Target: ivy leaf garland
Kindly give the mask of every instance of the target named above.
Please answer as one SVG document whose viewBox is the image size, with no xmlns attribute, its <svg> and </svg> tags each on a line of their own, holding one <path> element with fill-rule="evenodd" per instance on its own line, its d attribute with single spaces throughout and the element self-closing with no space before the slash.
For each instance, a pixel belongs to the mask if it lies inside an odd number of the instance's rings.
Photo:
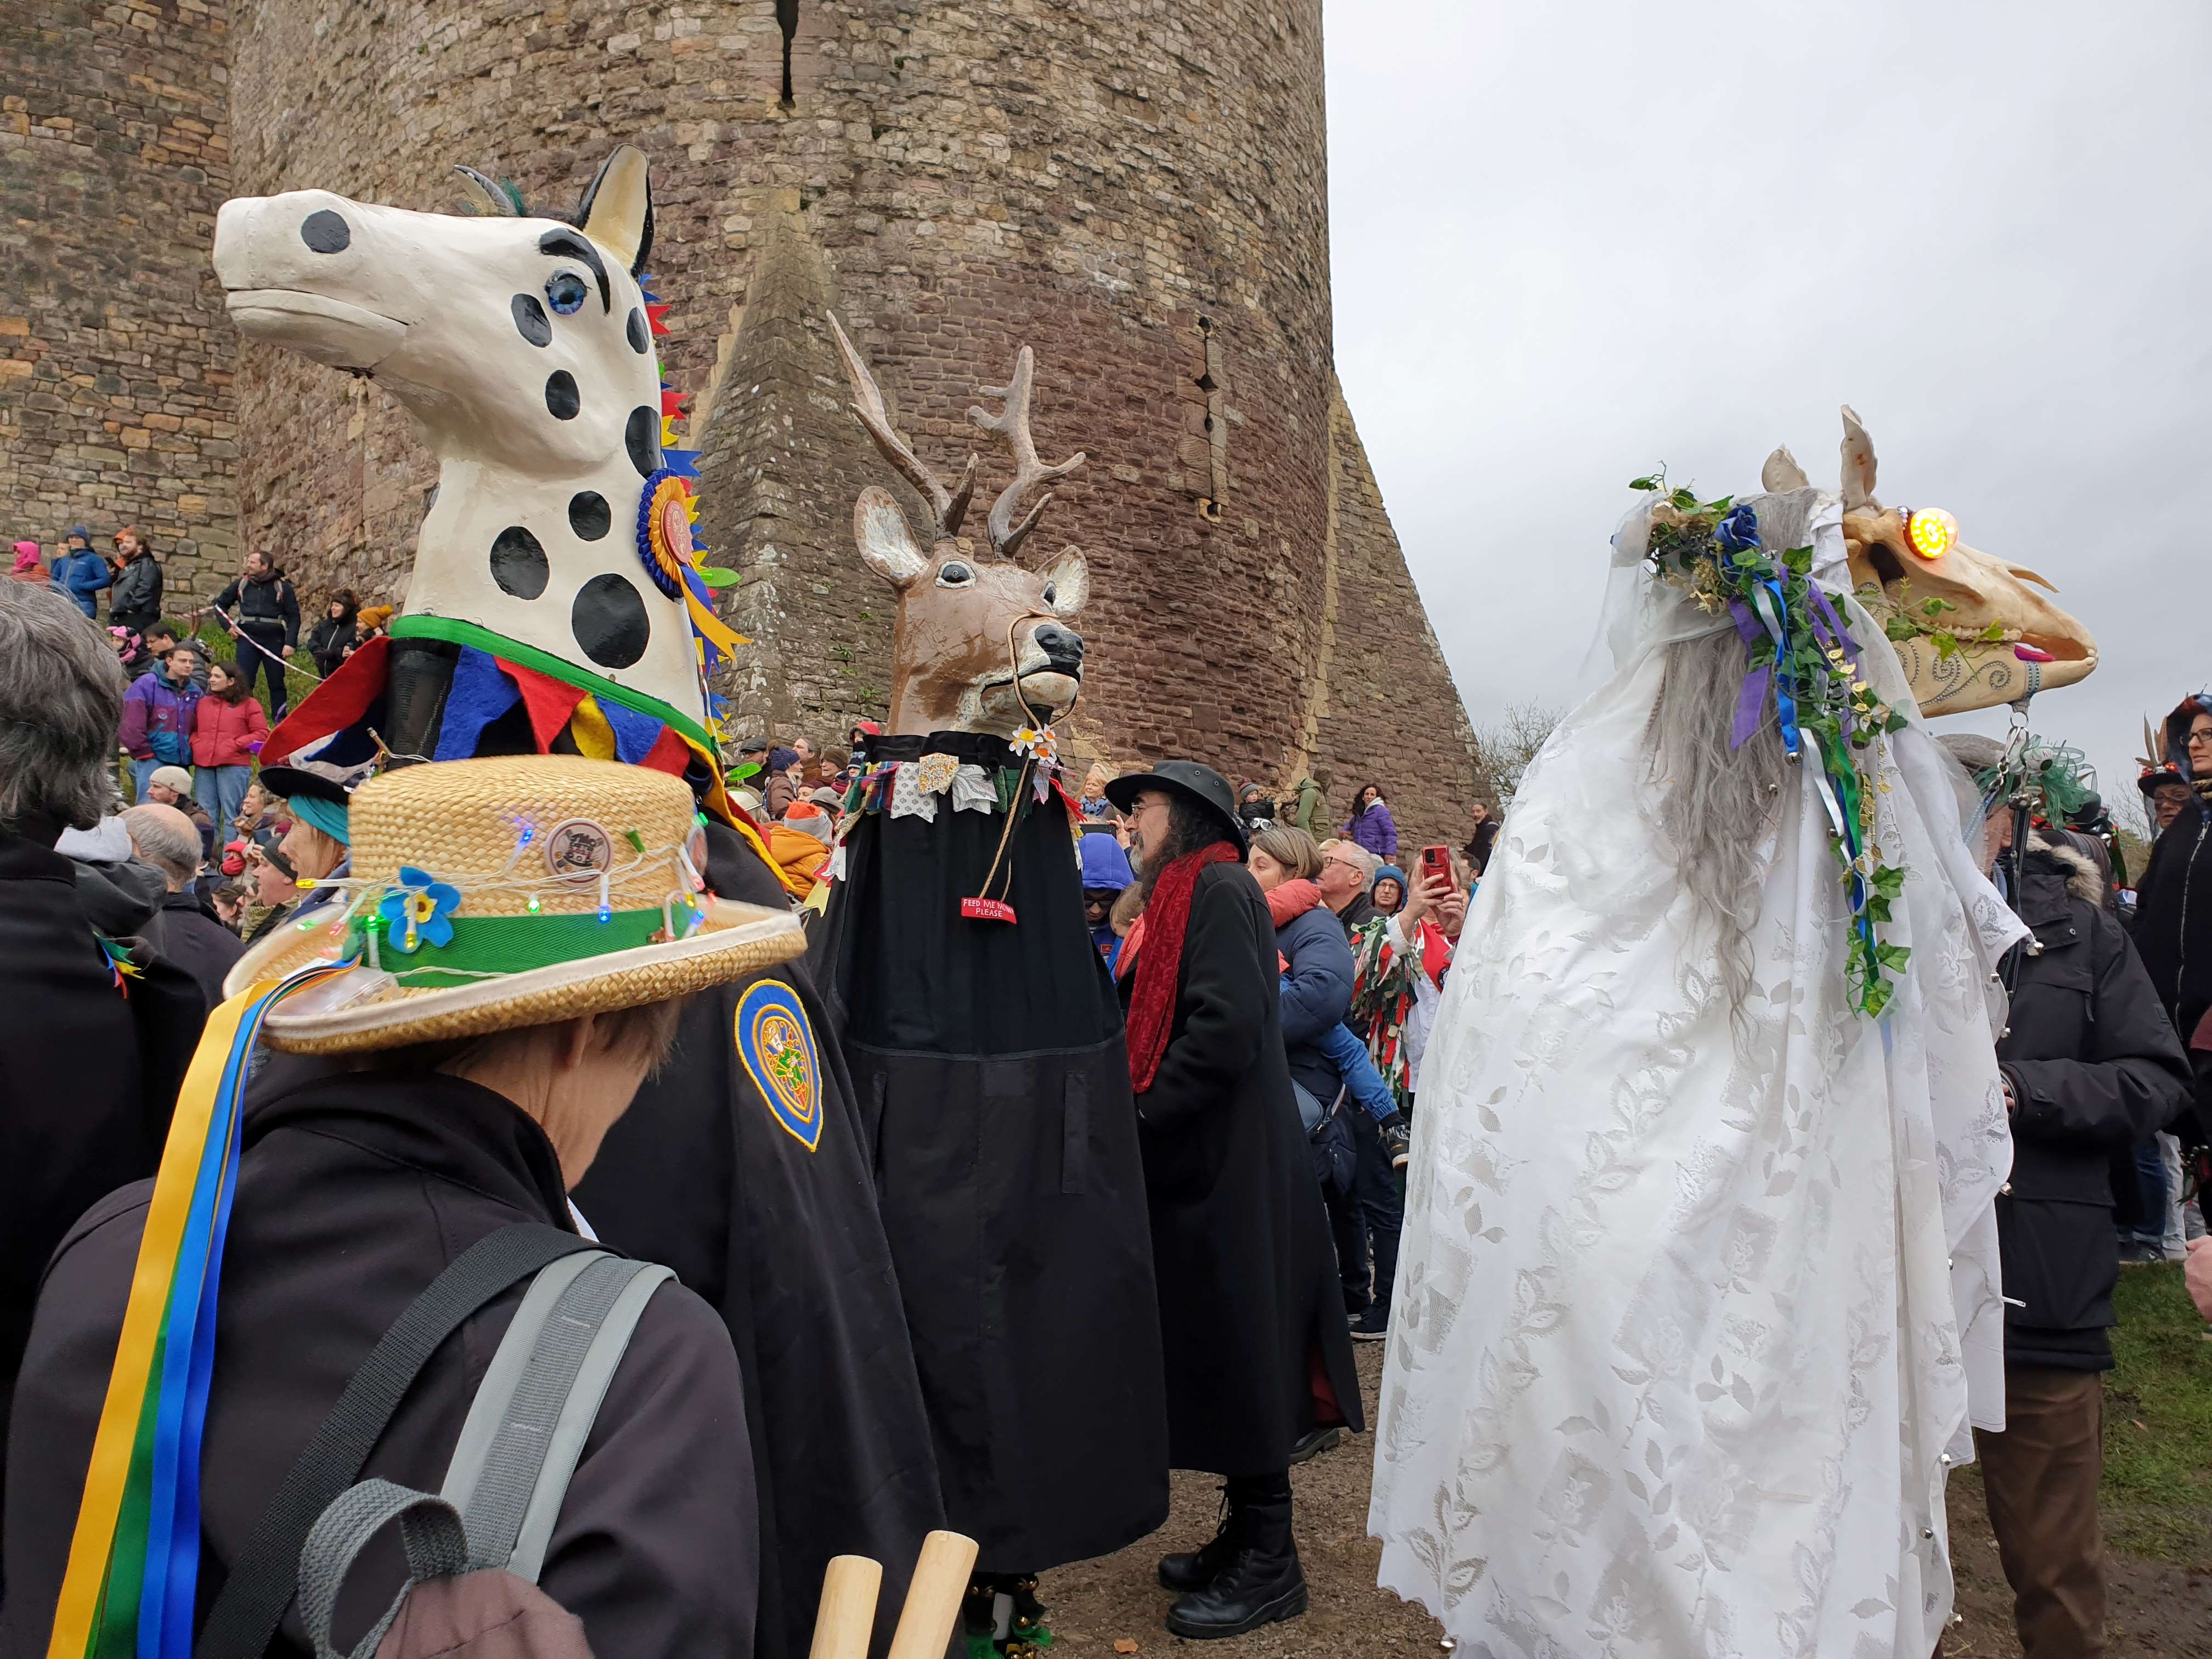
<svg viewBox="0 0 2212 1659">
<path fill-rule="evenodd" d="M 1962 641 L 1956 631 L 1942 624 L 1942 613 L 1959 608 L 1948 601 L 1935 596 L 1916 602 L 1911 599 L 1909 579 L 1899 581 L 1894 611 L 1883 624 L 1886 636 L 1894 643 L 1922 637 L 1930 640 L 1940 661 L 1947 660 L 1960 649 L 1962 643 L 2001 643 L 2021 637 L 2018 630 L 2008 630 L 2002 623 L 1994 622 Z M 1856 590 L 1863 602 L 1882 603 L 1887 597 L 1877 584 L 1868 584 Z"/>
<path fill-rule="evenodd" d="M 1691 489 L 1668 487 L 1663 467 L 1630 486 L 1662 497 L 1650 507 L 1647 562 L 1654 576 L 1685 590 L 1708 614 L 1730 616 L 1746 647 L 1746 673 L 1730 744 L 1739 748 L 1771 720 L 1792 764 L 1810 750 L 1850 907 L 1847 970 L 1851 1006 L 1871 1018 L 1884 1013 L 1911 950 L 1883 939 L 1907 872 L 1881 860 L 1877 836 L 1879 787 L 1863 755 L 1871 744 L 1908 724 L 1905 714 L 1883 702 L 1861 672 L 1859 646 L 1811 575 L 1812 548 L 1771 550 L 1761 546 L 1755 511 L 1729 498 L 1701 502 Z"/>
</svg>

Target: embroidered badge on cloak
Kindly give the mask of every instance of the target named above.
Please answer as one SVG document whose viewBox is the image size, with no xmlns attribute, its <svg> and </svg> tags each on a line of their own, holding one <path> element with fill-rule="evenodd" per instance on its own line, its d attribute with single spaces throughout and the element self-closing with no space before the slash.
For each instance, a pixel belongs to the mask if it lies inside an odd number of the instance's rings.
<svg viewBox="0 0 2212 1659">
<path fill-rule="evenodd" d="M 817 1147 L 822 1128 L 820 1070 L 816 1043 L 805 1011 L 793 987 L 779 980 L 763 979 L 750 986 L 739 1000 L 734 1018 L 735 1048 L 778 1122 L 811 1152 Z"/>
</svg>

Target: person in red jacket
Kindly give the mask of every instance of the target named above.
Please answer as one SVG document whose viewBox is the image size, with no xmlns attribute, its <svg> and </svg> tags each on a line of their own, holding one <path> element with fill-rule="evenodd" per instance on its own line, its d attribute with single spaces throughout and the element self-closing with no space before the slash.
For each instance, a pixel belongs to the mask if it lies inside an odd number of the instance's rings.
<svg viewBox="0 0 2212 1659">
<path fill-rule="evenodd" d="M 252 767 L 270 728 L 261 703 L 248 691 L 249 681 L 232 663 L 216 662 L 210 665 L 208 691 L 191 709 L 191 745 L 196 769 L 194 794 L 218 825 L 227 825 L 239 811 L 251 777 Z"/>
</svg>

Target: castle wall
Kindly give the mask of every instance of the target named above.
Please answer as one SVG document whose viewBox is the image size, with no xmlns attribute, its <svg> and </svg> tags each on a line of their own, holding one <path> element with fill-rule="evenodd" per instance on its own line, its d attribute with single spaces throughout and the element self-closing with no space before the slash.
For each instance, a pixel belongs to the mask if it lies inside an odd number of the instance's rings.
<svg viewBox="0 0 2212 1659">
<path fill-rule="evenodd" d="M 919 453 L 949 477 L 973 447 L 986 454 L 972 530 L 1008 472 L 965 411 L 1030 343 L 1039 359 L 1033 431 L 1045 457 L 1088 453 L 1030 544 L 1033 557 L 1073 542 L 1092 562 L 1089 677 L 1072 738 L 1122 764 L 1183 752 L 1279 787 L 1317 766 L 1338 803 L 1378 753 L 1423 757 L 1393 793 L 1409 836 L 1454 830 L 1474 775 L 1464 723 L 1331 379 L 1320 0 L 1221 0 L 1207 9 L 1133 0 L 949 8 L 917 0 L 800 0 L 787 42 L 771 0 L 311 5 L 295 0 L 242 15 L 234 41 L 239 193 L 313 186 L 426 209 L 454 204 L 453 162 L 516 179 L 535 210 L 566 207 L 613 143 L 637 143 L 654 161 L 658 291 L 672 303 L 662 359 L 699 414 L 685 441 L 703 450 L 703 541 L 746 576 L 730 615 L 755 641 L 729 682 L 736 730 L 805 730 L 826 741 L 887 699 L 892 597 L 853 552 L 850 505 L 863 483 L 896 483 L 843 408 L 848 396 L 821 312 L 838 311 Z M 398 409 L 375 387 L 264 348 L 240 348 L 238 392 L 250 441 L 240 477 L 245 535 L 286 559 L 310 598 L 342 581 L 395 599 L 434 474 Z"/>
<path fill-rule="evenodd" d="M 225 0 L 132 0 L 102 5 L 76 0 L 11 0 L 0 9 L 0 489 L 8 539 L 37 539 L 50 558 L 73 523 L 87 523 L 102 550 L 115 530 L 134 523 L 152 539 L 173 593 L 235 565 L 239 438 L 231 371 L 234 338 L 208 259 L 216 208 L 230 191 Z"/>
</svg>

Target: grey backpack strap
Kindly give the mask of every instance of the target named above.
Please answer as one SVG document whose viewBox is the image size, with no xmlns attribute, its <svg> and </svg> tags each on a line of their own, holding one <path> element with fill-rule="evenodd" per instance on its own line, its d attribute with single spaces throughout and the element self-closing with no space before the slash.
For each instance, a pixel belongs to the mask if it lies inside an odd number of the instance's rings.
<svg viewBox="0 0 2212 1659">
<path fill-rule="evenodd" d="M 332 1620 L 339 1593 L 361 1550 L 393 1519 L 399 1519 L 410 1577 L 379 1621 L 344 1659 L 371 1659 L 415 1585 L 428 1579 L 462 1573 L 469 1565 L 467 1544 L 460 1516 L 445 1499 L 374 1478 L 348 1489 L 329 1504 L 310 1530 L 299 1560 L 297 1594 L 302 1620 L 318 1659 L 340 1659 L 331 1641 Z"/>
<path fill-rule="evenodd" d="M 611 1378 L 652 1294 L 673 1273 L 654 1265 L 603 1255 L 554 1295 L 535 1331 L 510 1329 L 475 1404 L 449 1469 L 445 1494 L 464 1515 L 471 1561 L 478 1566 L 497 1566 L 535 1583 L 570 1479 Z M 510 1364 L 509 1347 L 522 1354 L 527 1358 Z"/>
<path fill-rule="evenodd" d="M 611 1257 L 605 1250 L 588 1250 L 561 1259 L 538 1273 L 506 1331 L 487 1372 L 474 1397 L 439 1493 L 459 1512 L 466 1512 L 495 1438 L 557 1299 L 587 1267 Z"/>
</svg>

